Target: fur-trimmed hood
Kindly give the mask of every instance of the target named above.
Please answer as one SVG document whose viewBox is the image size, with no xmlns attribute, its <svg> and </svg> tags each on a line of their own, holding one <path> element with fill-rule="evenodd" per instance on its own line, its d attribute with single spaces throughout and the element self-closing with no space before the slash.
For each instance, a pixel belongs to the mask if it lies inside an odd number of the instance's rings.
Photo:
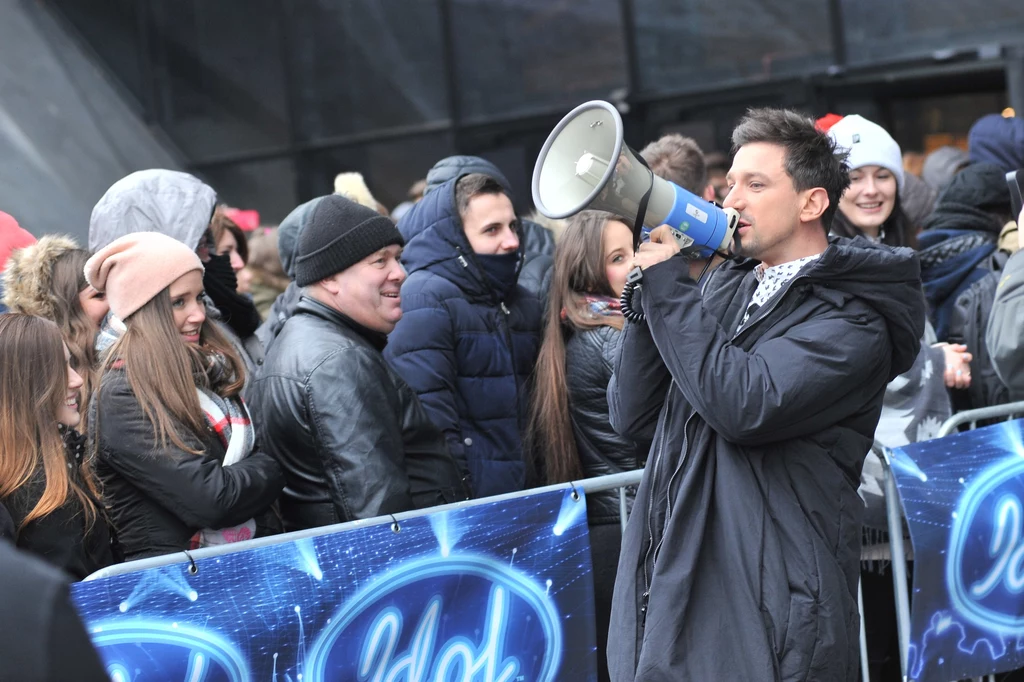
<svg viewBox="0 0 1024 682">
<path fill-rule="evenodd" d="M 55 319 L 57 302 L 52 292 L 52 282 L 54 266 L 57 260 L 67 253 L 81 248 L 71 237 L 64 235 L 48 235 L 39 239 L 36 243 L 13 252 L 3 274 L 4 291 L 3 302 L 11 311 L 39 316 L 51 320 Z"/>
</svg>

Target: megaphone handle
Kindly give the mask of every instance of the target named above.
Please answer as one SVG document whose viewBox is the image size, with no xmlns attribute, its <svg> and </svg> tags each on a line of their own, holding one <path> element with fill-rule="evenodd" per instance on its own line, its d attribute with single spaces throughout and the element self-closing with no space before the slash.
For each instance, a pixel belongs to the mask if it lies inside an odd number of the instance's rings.
<svg viewBox="0 0 1024 682">
<path fill-rule="evenodd" d="M 653 191 L 654 183 L 654 174 L 647 163 L 640 154 L 624 143 L 624 146 L 631 152 L 633 156 L 643 167 L 647 169 L 650 175 L 650 183 L 648 188 L 638 203 L 638 207 L 633 229 L 633 248 L 635 253 L 637 251 L 641 242 L 643 228 L 649 201 Z"/>
</svg>

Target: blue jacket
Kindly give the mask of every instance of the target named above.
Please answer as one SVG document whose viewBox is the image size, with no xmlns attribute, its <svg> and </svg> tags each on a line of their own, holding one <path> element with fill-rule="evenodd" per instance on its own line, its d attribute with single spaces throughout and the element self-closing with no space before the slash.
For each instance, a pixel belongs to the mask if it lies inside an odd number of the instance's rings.
<svg viewBox="0 0 1024 682">
<path fill-rule="evenodd" d="M 425 197 L 397 224 L 407 243 L 402 260 L 410 275 L 401 290 L 403 317 L 389 337 L 385 357 L 417 394 L 431 419 L 445 434 L 452 455 L 471 473 L 474 495 L 481 497 L 520 490 L 526 486 L 528 459 L 523 443 L 527 416 L 528 388 L 540 344 L 541 305 L 518 284 L 503 301 L 497 288 L 490 284 L 464 233 L 455 204 L 453 179 Z"/>
</svg>

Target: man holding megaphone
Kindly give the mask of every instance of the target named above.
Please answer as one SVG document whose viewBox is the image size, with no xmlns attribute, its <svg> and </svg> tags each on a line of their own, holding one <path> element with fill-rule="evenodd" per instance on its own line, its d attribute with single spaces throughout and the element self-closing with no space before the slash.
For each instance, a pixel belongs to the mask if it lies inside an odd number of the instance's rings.
<svg viewBox="0 0 1024 682">
<path fill-rule="evenodd" d="M 784 110 L 751 110 L 733 133 L 734 159 L 724 211 L 738 215 L 726 262 L 697 286 L 676 236 L 679 223 L 657 227 L 633 258 L 642 275 L 639 299 L 631 302 L 646 318 L 626 325 L 608 394 L 612 425 L 622 436 L 654 440 L 623 541 L 612 611 L 608 658 L 612 681 L 679 682 L 717 680 L 856 681 L 858 654 L 857 584 L 862 503 L 857 494 L 862 463 L 870 448 L 887 382 L 913 365 L 925 316 L 918 261 L 913 253 L 860 240 L 828 239 L 828 228 L 849 180 L 843 154 L 803 116 Z M 580 136 L 586 148 L 605 152 Z"/>
</svg>

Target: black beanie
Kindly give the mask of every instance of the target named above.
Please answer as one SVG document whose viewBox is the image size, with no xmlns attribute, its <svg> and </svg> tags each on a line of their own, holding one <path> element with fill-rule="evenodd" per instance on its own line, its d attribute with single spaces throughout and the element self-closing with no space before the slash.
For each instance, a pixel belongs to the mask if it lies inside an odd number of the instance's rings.
<svg viewBox="0 0 1024 682">
<path fill-rule="evenodd" d="M 298 286 L 305 287 L 345 270 L 365 258 L 390 245 L 404 246 L 404 239 L 391 219 L 339 195 L 328 195 L 315 206 L 300 237 L 295 264 L 295 281 Z"/>
</svg>

